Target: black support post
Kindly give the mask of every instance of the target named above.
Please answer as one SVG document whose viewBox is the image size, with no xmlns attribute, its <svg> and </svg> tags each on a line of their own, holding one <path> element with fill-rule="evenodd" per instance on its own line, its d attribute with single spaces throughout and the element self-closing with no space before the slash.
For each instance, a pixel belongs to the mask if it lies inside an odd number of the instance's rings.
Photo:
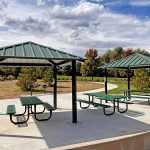
<svg viewBox="0 0 150 150">
<path fill-rule="evenodd" d="M 128 90 L 130 90 L 130 71 L 129 67 L 127 71 L 128 83 Z M 130 96 L 130 91 L 128 91 L 128 96 Z"/>
<path fill-rule="evenodd" d="M 77 123 L 77 101 L 76 86 L 76 60 L 72 60 L 72 123 Z"/>
<path fill-rule="evenodd" d="M 128 81 L 128 90 L 130 90 L 130 71 L 129 67 L 127 71 Z"/>
<path fill-rule="evenodd" d="M 108 92 L 107 87 L 107 68 L 105 68 L 104 72 L 104 76 L 105 88 L 105 94 L 107 94 L 107 90 Z"/>
<path fill-rule="evenodd" d="M 54 102 L 53 100 L 54 108 L 58 109 L 57 108 L 57 67 L 55 66 L 53 67 L 53 71 L 54 85 Z"/>
</svg>

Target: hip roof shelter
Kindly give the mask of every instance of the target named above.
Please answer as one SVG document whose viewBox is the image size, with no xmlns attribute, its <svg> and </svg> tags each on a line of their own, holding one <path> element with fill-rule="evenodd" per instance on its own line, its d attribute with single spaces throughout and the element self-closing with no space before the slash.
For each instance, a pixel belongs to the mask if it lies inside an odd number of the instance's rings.
<svg viewBox="0 0 150 150">
<path fill-rule="evenodd" d="M 99 67 L 99 68 L 103 68 L 105 70 L 104 74 L 105 78 L 105 92 L 107 95 L 107 69 L 126 69 L 128 72 L 128 90 L 130 90 L 130 69 L 148 68 L 150 68 L 150 56 L 146 56 L 138 53 L 134 53 L 136 54 L 133 54 L 122 59 L 117 60 L 113 62 L 109 63 Z"/>
<path fill-rule="evenodd" d="M 0 48 L 0 65 L 3 66 L 53 66 L 54 72 L 54 107 L 57 108 L 57 66 L 70 62 L 72 62 L 72 70 L 74 70 L 72 73 L 72 122 L 75 123 L 77 122 L 77 110 L 76 101 L 77 97 L 76 92 L 76 61 L 83 61 L 85 60 L 81 57 L 77 56 L 67 53 L 48 47 L 32 42 L 28 41 L 30 42 L 26 42 L 8 46 Z"/>
</svg>

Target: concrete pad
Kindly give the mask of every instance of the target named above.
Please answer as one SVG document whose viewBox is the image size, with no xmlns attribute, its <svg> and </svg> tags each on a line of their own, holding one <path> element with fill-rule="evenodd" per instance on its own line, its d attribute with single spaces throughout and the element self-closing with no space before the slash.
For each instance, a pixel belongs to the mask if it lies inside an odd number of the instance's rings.
<svg viewBox="0 0 150 150">
<path fill-rule="evenodd" d="M 98 140 L 105 140 L 111 138 L 122 136 L 149 131 L 150 131 L 150 116 L 149 118 L 150 110 L 150 106 L 148 105 L 146 100 L 138 100 L 136 99 L 132 101 L 137 104 L 129 105 L 129 109 L 127 113 L 121 114 L 116 112 L 113 116 L 105 116 L 102 109 L 98 109 L 91 107 L 89 109 L 81 110 L 78 104 L 78 123 L 76 124 L 71 123 L 72 119 L 72 114 L 71 107 L 72 109 L 71 100 L 71 94 L 58 94 L 58 109 L 53 112 L 53 116 L 49 121 L 39 122 L 35 120 L 33 116 L 31 116 L 27 124 L 20 125 L 20 126 L 12 124 L 9 119 L 9 115 L 5 115 L 7 104 L 15 104 L 17 109 L 17 113 L 23 112 L 23 109 L 20 103 L 19 99 L 0 100 L 0 105 L 0 150 L 7 150 L 11 149 L 20 150 L 39 150 L 59 147 L 62 146 L 79 143 Z M 53 105 L 53 95 L 36 95 L 41 99 L 48 102 Z M 87 96 L 83 95 L 83 91 L 77 94 L 80 97 L 88 98 Z M 48 112 L 41 116 L 42 117 L 48 115 Z M 38 110 L 43 109 L 39 105 Z"/>
</svg>

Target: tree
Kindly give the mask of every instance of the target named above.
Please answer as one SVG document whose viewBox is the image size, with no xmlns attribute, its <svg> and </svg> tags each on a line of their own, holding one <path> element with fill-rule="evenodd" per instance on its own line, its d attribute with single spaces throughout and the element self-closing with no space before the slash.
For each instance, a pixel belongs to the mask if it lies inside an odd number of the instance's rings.
<svg viewBox="0 0 150 150">
<path fill-rule="evenodd" d="M 81 62 L 78 62 L 76 66 L 76 73 L 77 75 L 81 75 L 80 70 L 81 72 Z"/>
<path fill-rule="evenodd" d="M 124 51 L 122 47 L 119 47 L 115 48 L 112 52 L 112 54 L 111 61 L 117 60 L 123 58 Z"/>
<path fill-rule="evenodd" d="M 138 53 L 148 56 L 150 56 L 150 53 L 144 50 L 138 49 L 133 51 L 136 53 Z"/>
<path fill-rule="evenodd" d="M 81 69 L 81 73 L 83 74 L 92 76 L 92 81 L 93 79 L 94 74 L 97 69 L 98 65 L 98 60 L 97 55 L 98 57 L 98 51 L 95 49 L 90 49 L 86 51 L 85 56 L 87 60 L 84 60 L 86 61 L 82 64 Z"/>
<path fill-rule="evenodd" d="M 33 68 L 25 67 L 21 69 L 21 73 L 19 75 L 17 84 L 21 89 L 23 91 L 28 91 L 29 90 L 28 86 L 31 84 L 35 83 L 37 81 L 37 77 L 35 75 L 35 68 Z"/>
<path fill-rule="evenodd" d="M 43 77 L 42 78 L 44 82 L 48 84 L 48 86 L 52 86 L 53 78 L 53 73 L 52 68 L 47 68 L 44 72 Z"/>
<path fill-rule="evenodd" d="M 72 74 L 72 66 L 70 65 L 65 65 L 63 71 L 64 69 L 64 73 L 67 77 L 68 76 Z"/>
<path fill-rule="evenodd" d="M 35 68 L 36 76 L 39 80 L 40 79 L 42 78 L 44 71 L 45 70 L 44 67 L 37 67 Z"/>
<path fill-rule="evenodd" d="M 132 83 L 136 89 L 141 90 L 150 89 L 150 70 L 142 69 L 138 70 L 134 70 L 134 76 L 132 80 Z"/>
<path fill-rule="evenodd" d="M 109 50 L 108 51 L 107 50 L 103 56 L 102 55 L 102 59 L 104 63 L 105 64 L 110 63 L 111 62 L 111 58 L 112 52 L 113 51 Z"/>
<path fill-rule="evenodd" d="M 135 53 L 133 50 L 134 49 L 128 49 L 124 51 L 124 57 L 126 57 Z"/>
</svg>

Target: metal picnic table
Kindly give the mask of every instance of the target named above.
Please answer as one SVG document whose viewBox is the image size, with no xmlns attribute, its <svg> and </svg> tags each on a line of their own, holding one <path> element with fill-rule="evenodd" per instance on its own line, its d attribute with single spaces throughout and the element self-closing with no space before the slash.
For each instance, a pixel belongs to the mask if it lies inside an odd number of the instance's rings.
<svg viewBox="0 0 150 150">
<path fill-rule="evenodd" d="M 54 108 L 49 104 L 42 101 L 38 98 L 34 96 L 31 96 L 27 97 L 20 97 L 20 99 L 22 106 L 24 106 L 25 109 L 23 113 L 21 114 L 15 114 L 16 112 L 14 105 L 8 105 L 7 110 L 7 114 L 11 115 L 10 116 L 10 119 L 12 123 L 17 124 L 25 123 L 29 120 L 30 114 L 33 114 L 35 119 L 38 121 L 45 121 L 51 118 L 52 113 L 53 112 L 51 111 L 56 109 Z M 37 118 L 37 114 L 41 114 L 44 113 L 45 109 L 46 108 L 49 112 L 50 110 L 50 114 L 48 118 L 41 119 Z M 23 121 L 21 121 L 17 122 L 13 121 L 12 116 L 22 116 L 27 113 L 27 116 L 25 120 Z M 37 112 L 37 105 L 42 105 L 43 107 L 43 111 L 39 112 Z M 15 110 L 13 111 L 12 112 L 12 107 Z M 11 112 L 9 110 L 10 108 Z"/>
<path fill-rule="evenodd" d="M 80 107 L 83 109 L 88 108 L 91 104 L 95 107 L 99 106 L 102 107 L 104 106 L 105 107 L 104 110 L 104 114 L 107 115 L 111 115 L 115 113 L 115 107 L 117 107 L 118 111 L 118 112 L 123 113 L 127 111 L 128 109 L 128 104 L 133 104 L 133 103 L 125 101 L 126 97 L 127 96 L 119 95 L 104 94 L 94 93 L 85 93 L 84 95 L 90 96 L 89 97 L 89 101 L 81 100 L 79 100 L 80 104 Z M 106 113 L 105 109 L 110 107 L 106 107 L 109 106 L 107 103 L 108 101 L 112 102 L 113 105 L 111 106 L 113 109 L 112 113 Z M 120 108 L 120 103 L 124 103 L 126 106 L 125 110 L 122 111 Z M 82 107 L 81 103 L 86 103 L 89 105 L 85 107 Z M 99 99 L 100 101 L 99 103 L 95 102 L 95 99 Z M 103 101 L 107 102 L 104 104 Z M 124 100 L 121 100 L 122 99 Z"/>
<path fill-rule="evenodd" d="M 150 90 L 124 90 L 124 96 L 128 97 L 125 99 L 127 100 L 131 100 L 131 98 L 135 98 L 148 99 L 148 103 L 150 106 Z M 132 94 L 134 93 L 144 93 L 142 94 Z"/>
</svg>

